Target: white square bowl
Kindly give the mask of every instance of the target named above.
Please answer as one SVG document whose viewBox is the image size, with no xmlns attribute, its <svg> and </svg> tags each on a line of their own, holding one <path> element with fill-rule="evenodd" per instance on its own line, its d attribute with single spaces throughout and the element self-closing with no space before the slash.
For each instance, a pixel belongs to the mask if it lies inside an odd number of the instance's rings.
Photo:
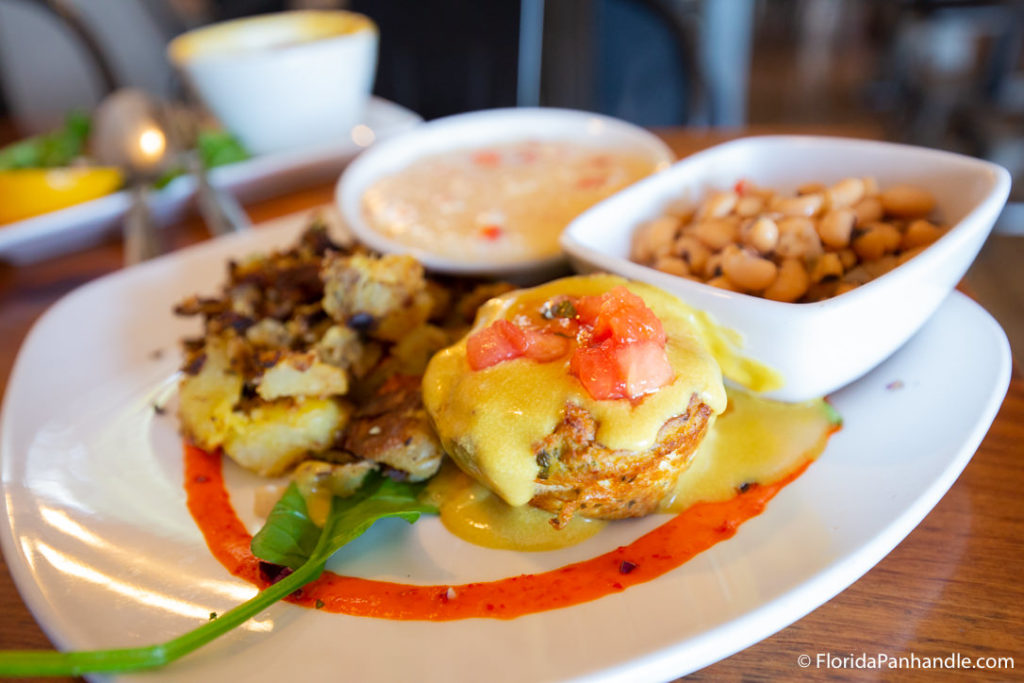
<svg viewBox="0 0 1024 683">
<path fill-rule="evenodd" d="M 812 136 L 768 136 L 739 139 L 699 152 L 605 200 L 578 217 L 563 234 L 560 242 L 577 270 L 611 272 L 659 286 L 713 316 L 719 324 L 737 331 L 742 337 L 741 353 L 780 372 L 785 385 L 764 395 L 784 401 L 801 401 L 825 395 L 860 377 L 890 355 L 915 333 L 957 284 L 977 254 L 1007 199 L 1011 182 L 1008 172 L 998 165 L 953 153 L 892 143 Z M 783 303 L 729 291 L 664 273 L 629 260 L 632 233 L 639 224 L 662 215 L 667 205 L 682 198 L 698 201 L 711 191 L 732 187 L 740 178 L 777 191 L 790 192 L 805 182 L 834 183 L 848 176 L 875 176 L 882 188 L 904 182 L 928 189 L 937 199 L 937 215 L 951 229 L 922 253 L 888 273 L 849 292 L 816 303 Z"/>
</svg>

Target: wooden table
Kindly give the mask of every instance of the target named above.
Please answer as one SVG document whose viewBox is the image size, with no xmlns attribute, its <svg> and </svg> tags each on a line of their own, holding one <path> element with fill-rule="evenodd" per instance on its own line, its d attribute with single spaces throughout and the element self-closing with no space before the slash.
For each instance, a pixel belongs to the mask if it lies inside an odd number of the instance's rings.
<svg viewBox="0 0 1024 683">
<path fill-rule="evenodd" d="M 843 593 L 775 636 L 691 676 L 694 680 L 748 680 L 791 679 L 802 675 L 819 677 L 827 672 L 799 668 L 798 655 L 830 652 L 835 655 L 886 653 L 890 655 L 946 656 L 957 651 L 966 656 L 1014 656 L 1018 678 L 1024 668 L 1024 392 L 1024 377 L 1016 367 L 1006 400 L 987 437 L 959 480 L 916 530 L 870 572 Z M 120 268 L 122 256 L 120 242 L 113 240 L 92 249 L 31 266 L 15 267 L 0 263 L 0 395 L 5 387 L 18 348 L 35 319 L 58 298 L 85 283 Z M 0 648 L 47 648 L 52 647 L 19 597 L 5 566 L 0 560 Z M 256 222 L 332 201 L 332 186 L 321 186 L 247 207 Z M 737 134 L 663 131 L 663 135 L 681 157 Z M 193 218 L 170 228 L 176 248 L 207 238 L 201 222 Z M 894 678 L 890 671 L 831 671 L 831 676 L 864 680 Z M 934 671 L 898 671 L 898 678 L 934 679 Z M 873 131 L 831 129 L 823 132 L 871 136 Z M 989 680 L 1007 680 L 1015 672 L 1003 670 L 989 674 Z"/>
</svg>

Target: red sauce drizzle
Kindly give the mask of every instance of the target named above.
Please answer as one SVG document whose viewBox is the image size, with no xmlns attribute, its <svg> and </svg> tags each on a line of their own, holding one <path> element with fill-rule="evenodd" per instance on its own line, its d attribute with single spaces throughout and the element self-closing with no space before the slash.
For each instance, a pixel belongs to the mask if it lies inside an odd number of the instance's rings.
<svg viewBox="0 0 1024 683">
<path fill-rule="evenodd" d="M 599 556 L 547 572 L 510 577 L 494 581 L 454 585 L 413 585 L 342 576 L 328 572 L 288 598 L 292 603 L 338 613 L 391 619 L 442 621 L 483 617 L 507 619 L 587 602 L 657 578 L 719 542 L 732 537 L 743 522 L 761 513 L 769 500 L 804 471 L 809 462 L 788 477 L 771 485 L 754 485 L 727 502 L 696 504 L 632 543 Z M 185 445 L 185 484 L 188 506 L 213 555 L 232 574 L 264 589 L 268 584 L 259 569 L 259 561 L 250 551 L 251 536 L 234 511 L 222 475 L 221 456 Z M 455 592 L 449 600 L 449 587 Z"/>
</svg>

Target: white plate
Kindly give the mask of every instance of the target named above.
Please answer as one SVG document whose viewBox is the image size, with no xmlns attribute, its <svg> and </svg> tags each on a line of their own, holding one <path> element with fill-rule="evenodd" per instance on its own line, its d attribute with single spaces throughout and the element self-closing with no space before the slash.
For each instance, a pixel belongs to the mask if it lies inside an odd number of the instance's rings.
<svg viewBox="0 0 1024 683">
<path fill-rule="evenodd" d="M 1006 337 L 988 313 L 955 292 L 914 338 L 874 371 L 832 397 L 846 424 L 817 462 L 731 538 L 660 578 L 593 602 L 507 621 L 478 619 L 441 623 L 392 621 L 328 614 L 280 603 L 235 632 L 145 680 L 225 680 L 278 681 L 284 676 L 385 680 L 462 681 L 485 675 L 492 681 L 588 679 L 629 681 L 668 679 L 700 668 L 771 635 L 832 597 L 872 567 L 914 528 L 953 483 L 985 435 L 1009 384 L 1010 358 Z M 173 398 L 178 337 L 196 331 L 196 321 L 174 319 L 168 310 L 184 294 L 216 291 L 227 258 L 289 241 L 303 223 L 292 217 L 273 227 L 210 242 L 101 279 L 64 298 L 42 317 L 26 340 L 10 380 L 0 423 L 0 460 L 5 518 L 0 526 L 1 545 L 20 592 L 48 635 L 62 648 L 102 648 L 148 644 L 185 632 L 254 594 L 255 588 L 231 576 L 211 557 L 184 505 L 181 447 L 173 415 L 155 416 L 151 404 Z M 550 569 L 629 542 L 665 518 L 616 523 L 583 545 L 561 551 L 531 554 L 479 549 L 448 534 L 434 517 L 409 525 L 389 519 L 332 558 L 333 571 L 418 583 L 460 583 Z M 226 465 L 236 510 L 251 524 L 251 496 L 257 479 Z"/>
<path fill-rule="evenodd" d="M 243 202 L 257 201 L 284 194 L 297 188 L 336 179 L 346 164 L 366 146 L 405 131 L 423 120 L 414 112 L 384 99 L 372 97 L 367 107 L 364 124 L 353 129 L 352 139 L 302 150 L 259 156 L 210 170 L 211 182 L 235 195 Z M 56 211 L 0 226 L 0 258 L 17 263 L 32 263 L 94 245 L 114 230 L 130 204 L 129 192 L 122 191 Z M 158 223 L 165 225 L 181 219 L 195 191 L 195 181 L 190 175 L 173 179 L 164 189 L 151 193 L 150 207 Z"/>
</svg>

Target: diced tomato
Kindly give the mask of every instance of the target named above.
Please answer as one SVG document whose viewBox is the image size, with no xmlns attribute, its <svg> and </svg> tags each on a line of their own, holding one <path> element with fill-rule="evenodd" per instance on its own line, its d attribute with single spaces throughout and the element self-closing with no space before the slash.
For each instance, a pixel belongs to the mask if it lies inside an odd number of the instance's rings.
<svg viewBox="0 0 1024 683">
<path fill-rule="evenodd" d="M 634 399 L 654 391 L 672 381 L 674 374 L 663 346 L 651 341 L 618 345 L 608 339 L 599 345 L 577 348 L 570 361 L 570 370 L 579 380 L 590 395 L 597 400 L 608 400 L 628 398 Z"/>
<path fill-rule="evenodd" d="M 549 362 L 565 356 L 570 347 L 570 340 L 562 335 L 538 329 L 524 329 L 506 319 L 501 319 L 467 338 L 467 359 L 472 370 L 480 370 L 508 360 L 523 357 L 539 362 Z"/>
<path fill-rule="evenodd" d="M 540 362 L 549 362 L 565 356 L 570 347 L 570 340 L 562 335 L 552 333 L 534 329 L 524 330 L 526 338 L 526 344 L 525 357 Z"/>
<path fill-rule="evenodd" d="M 580 381 L 592 397 L 599 400 L 627 398 L 633 399 L 656 390 L 672 380 L 673 372 L 665 350 L 667 338 L 662 323 L 641 298 L 621 285 L 600 296 L 581 297 L 574 302 L 578 320 L 584 331 L 579 335 L 580 346 L 574 353 L 570 362 L 570 370 Z"/>
<path fill-rule="evenodd" d="M 570 372 L 577 377 L 585 389 L 594 399 L 605 400 L 625 398 L 625 386 L 621 379 L 615 357 L 615 349 L 613 345 L 607 342 L 600 345 L 588 347 L 580 347 L 574 353 L 570 362 Z"/>
<path fill-rule="evenodd" d="M 475 370 L 480 370 L 497 364 L 501 362 L 523 356 L 527 348 L 527 341 L 526 334 L 519 328 L 507 320 L 501 319 L 489 326 L 471 335 L 467 340 L 467 359 L 471 368 Z"/>
<path fill-rule="evenodd" d="M 640 341 L 654 341 L 664 345 L 666 338 L 663 326 L 652 310 L 646 306 L 642 298 L 620 285 L 601 296 L 582 297 L 575 303 L 581 324 L 588 325 L 592 328 L 590 341 L 598 343 L 610 338 L 619 343 L 628 343 Z"/>
<path fill-rule="evenodd" d="M 503 231 L 501 227 L 497 225 L 486 225 L 481 227 L 479 231 L 480 237 L 489 241 L 495 241 L 501 237 L 503 233 Z"/>
<path fill-rule="evenodd" d="M 604 296 L 584 296 L 575 300 L 574 304 L 579 322 L 583 325 L 593 326 L 601 312 Z"/>
<path fill-rule="evenodd" d="M 492 167 L 499 165 L 501 158 L 498 152 L 487 150 L 482 150 L 475 153 L 472 158 L 473 162 L 479 166 Z"/>
<path fill-rule="evenodd" d="M 674 374 L 663 345 L 650 341 L 619 345 L 615 350 L 615 358 L 624 387 L 625 395 L 630 398 L 635 398 L 652 392 L 669 383 L 673 378 Z"/>
</svg>

